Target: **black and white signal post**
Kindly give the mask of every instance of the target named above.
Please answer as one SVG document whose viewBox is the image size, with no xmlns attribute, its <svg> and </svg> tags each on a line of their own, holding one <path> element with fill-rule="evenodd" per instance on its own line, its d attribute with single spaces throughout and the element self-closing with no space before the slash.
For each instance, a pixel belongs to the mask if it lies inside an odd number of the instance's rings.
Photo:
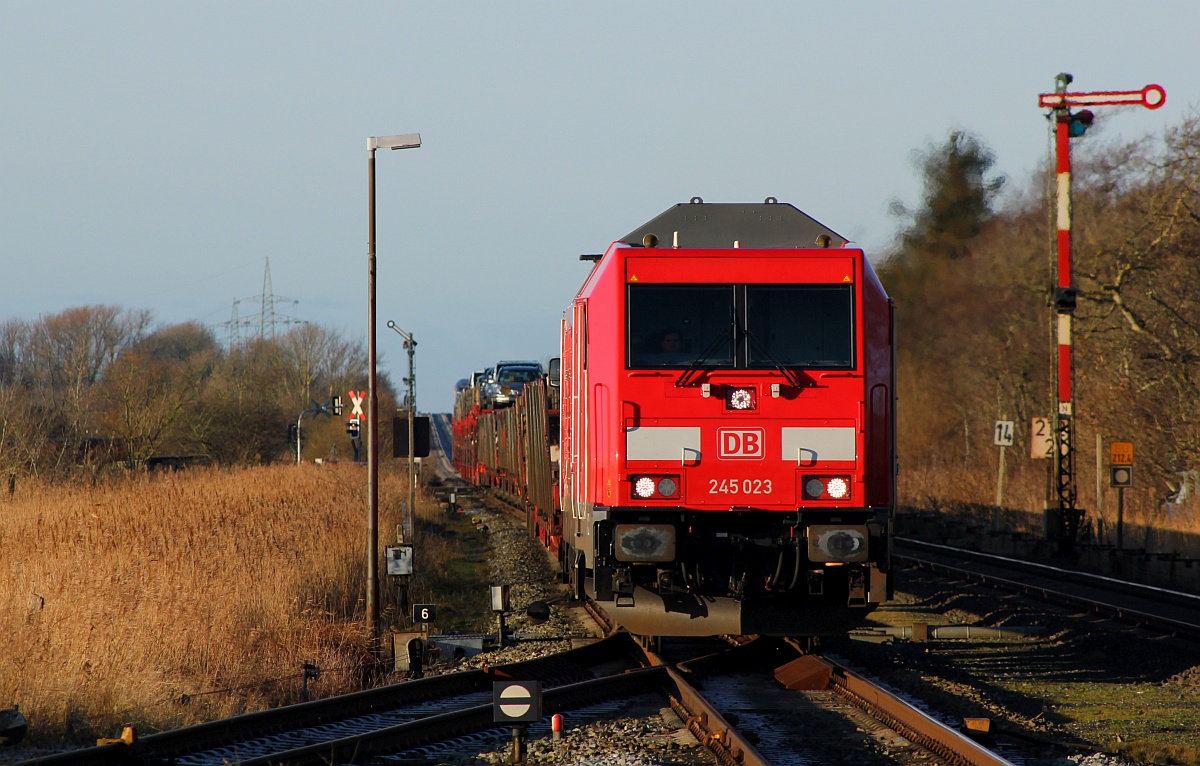
<svg viewBox="0 0 1200 766">
<path fill-rule="evenodd" d="M 518 681 L 508 680 L 493 682 L 493 722 L 498 723 L 507 723 L 512 725 L 513 742 L 509 762 L 515 764 L 526 762 L 528 731 L 528 724 L 540 721 L 543 715 L 542 681 Z"/>
</svg>

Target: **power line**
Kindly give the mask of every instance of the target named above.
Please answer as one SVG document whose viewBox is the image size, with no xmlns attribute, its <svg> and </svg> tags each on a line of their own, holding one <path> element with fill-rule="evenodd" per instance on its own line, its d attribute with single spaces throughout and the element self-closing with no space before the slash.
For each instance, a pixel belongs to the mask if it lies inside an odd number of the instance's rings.
<svg viewBox="0 0 1200 766">
<path fill-rule="evenodd" d="M 229 349 L 235 348 L 243 343 L 243 328 L 251 333 L 244 339 L 248 341 L 257 327 L 257 338 L 274 340 L 276 336 L 276 327 L 280 325 L 305 324 L 304 320 L 278 312 L 275 307 L 279 304 L 289 304 L 295 308 L 300 301 L 273 294 L 269 258 L 266 258 L 261 295 L 233 300 L 230 320 L 219 325 L 227 328 Z M 242 303 L 258 304 L 257 316 L 241 316 L 239 310 Z"/>
</svg>

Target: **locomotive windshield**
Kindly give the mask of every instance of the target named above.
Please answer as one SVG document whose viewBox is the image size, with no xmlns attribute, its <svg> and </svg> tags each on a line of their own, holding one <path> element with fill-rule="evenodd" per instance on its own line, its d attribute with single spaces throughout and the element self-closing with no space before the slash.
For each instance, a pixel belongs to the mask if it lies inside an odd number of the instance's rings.
<svg viewBox="0 0 1200 766">
<path fill-rule="evenodd" d="M 853 367 L 853 294 L 850 285 L 696 285 L 631 284 L 627 286 L 627 366 L 631 369 L 685 369 L 693 367 L 751 369 L 848 369 Z"/>
<path fill-rule="evenodd" d="M 734 290 L 732 285 L 634 285 L 630 284 L 627 305 L 627 339 L 628 367 L 633 368 L 688 368 L 700 356 L 705 357 L 705 364 L 720 367 L 732 367 L 734 362 L 734 340 L 730 324 L 734 315 Z"/>
</svg>

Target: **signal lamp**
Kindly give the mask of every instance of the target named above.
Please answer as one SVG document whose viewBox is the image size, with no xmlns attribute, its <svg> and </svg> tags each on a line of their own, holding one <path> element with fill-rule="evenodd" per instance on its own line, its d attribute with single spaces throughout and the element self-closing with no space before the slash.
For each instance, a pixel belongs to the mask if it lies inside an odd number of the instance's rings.
<svg viewBox="0 0 1200 766">
<path fill-rule="evenodd" d="M 728 410 L 747 411 L 755 410 L 757 402 L 756 390 L 752 387 L 726 387 L 725 394 L 726 406 Z"/>
<path fill-rule="evenodd" d="M 842 500 L 849 499 L 851 495 L 851 487 L 850 476 L 802 476 L 802 495 L 805 500 Z"/>
<path fill-rule="evenodd" d="M 1069 124 L 1068 131 L 1070 137 L 1074 138 L 1082 136 L 1086 131 L 1094 122 L 1094 114 L 1089 110 L 1082 110 L 1068 116 L 1068 120 Z"/>
<path fill-rule="evenodd" d="M 847 496 L 849 492 L 849 485 L 845 480 L 839 477 L 835 477 L 826 484 L 826 491 L 833 499 L 841 499 Z"/>
<path fill-rule="evenodd" d="M 656 485 L 653 479 L 649 477 L 639 477 L 634 484 L 634 491 L 637 496 L 643 498 L 650 498 L 654 493 Z"/>
<path fill-rule="evenodd" d="M 679 477 L 675 475 L 659 476 L 650 476 L 643 475 L 630 477 L 633 499 L 669 499 L 677 496 L 679 488 Z"/>
<path fill-rule="evenodd" d="M 1133 470 L 1132 466 L 1110 466 L 1110 487 L 1118 488 L 1133 487 Z"/>
</svg>

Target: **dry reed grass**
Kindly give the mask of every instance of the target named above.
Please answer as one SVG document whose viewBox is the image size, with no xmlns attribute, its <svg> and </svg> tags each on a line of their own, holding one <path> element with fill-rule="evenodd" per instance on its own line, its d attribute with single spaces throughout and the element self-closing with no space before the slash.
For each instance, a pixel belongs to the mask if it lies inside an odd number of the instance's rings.
<svg viewBox="0 0 1200 766">
<path fill-rule="evenodd" d="M 1200 508 L 1195 504 L 1176 506 L 1163 505 L 1161 496 L 1166 492 L 1155 493 L 1151 488 L 1140 486 L 1125 490 L 1124 519 L 1127 546 L 1147 548 L 1159 553 L 1173 552 L 1190 557 L 1200 557 Z M 995 505 L 998 469 L 982 470 L 951 463 L 939 466 L 905 467 L 899 477 L 898 495 L 901 504 L 921 508 L 931 508 L 957 502 L 984 505 Z M 1048 483 L 1046 460 L 1008 466 L 1002 506 L 1012 512 L 1004 514 L 1008 531 L 1041 534 Z M 1102 489 L 1101 507 L 1098 514 L 1095 474 L 1090 466 L 1079 470 L 1077 478 L 1078 503 L 1094 526 L 1102 530 L 1108 543 L 1113 543 L 1117 516 L 1117 490 L 1108 487 L 1106 476 Z"/>
<path fill-rule="evenodd" d="M 301 663 L 312 661 L 327 671 L 312 688 L 323 695 L 356 687 L 374 671 L 363 625 L 366 477 L 361 465 L 306 465 L 227 470 L 197 470 L 116 480 L 98 485 L 47 486 L 24 483 L 15 495 L 0 496 L 0 702 L 0 708 L 18 702 L 31 721 L 31 740 L 81 742 L 96 736 L 110 736 L 128 722 L 149 732 L 297 700 Z M 404 475 L 381 471 L 380 530 L 392 530 L 405 489 Z M 385 588 L 381 603 L 386 621 L 395 617 L 394 594 Z M 448 554 L 431 539 L 422 551 L 428 561 Z M 435 512 L 428 500 L 418 504 L 418 516 Z"/>
</svg>

